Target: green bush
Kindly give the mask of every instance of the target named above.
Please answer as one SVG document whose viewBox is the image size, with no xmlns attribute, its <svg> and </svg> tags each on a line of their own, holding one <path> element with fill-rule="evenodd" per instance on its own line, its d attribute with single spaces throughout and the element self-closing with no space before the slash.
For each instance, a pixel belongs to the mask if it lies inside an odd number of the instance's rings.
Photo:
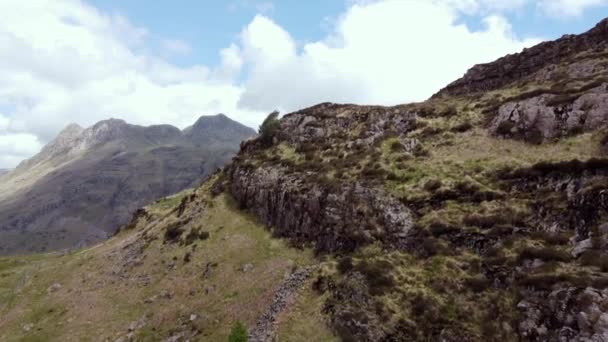
<svg viewBox="0 0 608 342">
<path fill-rule="evenodd" d="M 496 130 L 496 133 L 500 135 L 510 135 L 512 130 L 515 126 L 515 123 L 507 120 L 508 121 L 504 121 L 499 124 Z"/>
<path fill-rule="evenodd" d="M 466 121 L 455 126 L 450 129 L 453 132 L 463 133 L 468 131 L 472 129 L 473 127 L 473 126 L 470 122 Z"/>
<path fill-rule="evenodd" d="M 424 190 L 428 191 L 429 192 L 433 192 L 441 188 L 442 184 L 441 180 L 435 179 L 430 179 L 432 180 L 428 180 L 423 186 Z"/>
<path fill-rule="evenodd" d="M 228 342 L 247 342 L 248 338 L 248 335 L 247 330 L 243 324 L 239 321 L 237 321 L 234 325 L 228 338 Z"/>
<path fill-rule="evenodd" d="M 420 144 L 419 144 L 417 145 L 416 145 L 413 151 L 414 156 L 419 157 L 428 157 L 430 154 L 431 153 Z"/>
<path fill-rule="evenodd" d="M 390 148 L 391 152 L 400 152 L 404 150 L 405 150 L 405 148 L 401 142 L 397 141 L 393 141 L 390 145 Z"/>
<path fill-rule="evenodd" d="M 275 137 L 276 133 L 280 127 L 280 123 L 278 118 L 279 116 L 279 111 L 274 111 L 268 115 L 259 128 L 260 140 L 264 146 L 271 146 L 273 142 L 273 138 Z"/>
</svg>

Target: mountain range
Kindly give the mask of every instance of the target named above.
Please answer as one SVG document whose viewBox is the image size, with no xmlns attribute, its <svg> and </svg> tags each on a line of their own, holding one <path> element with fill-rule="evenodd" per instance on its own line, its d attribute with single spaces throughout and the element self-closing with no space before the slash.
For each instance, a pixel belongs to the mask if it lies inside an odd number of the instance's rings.
<svg viewBox="0 0 608 342">
<path fill-rule="evenodd" d="M 118 227 L 126 223 L 135 209 L 158 198 L 172 194 L 193 186 L 230 160 L 237 151 L 241 141 L 254 136 L 256 132 L 220 114 L 215 116 L 203 116 L 193 125 L 182 131 L 170 125 L 161 125 L 146 127 L 132 125 L 117 119 L 105 120 L 85 129 L 75 124 L 69 125 L 36 155 L 20 164 L 13 170 L 0 176 L 0 254 L 28 253 L 86 246 L 103 240 L 112 235 Z"/>
</svg>

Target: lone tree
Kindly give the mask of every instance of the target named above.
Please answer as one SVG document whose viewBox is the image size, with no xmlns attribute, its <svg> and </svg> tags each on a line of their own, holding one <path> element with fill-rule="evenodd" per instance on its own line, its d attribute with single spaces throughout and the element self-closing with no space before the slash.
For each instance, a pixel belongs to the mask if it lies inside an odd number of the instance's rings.
<svg viewBox="0 0 608 342">
<path fill-rule="evenodd" d="M 268 115 L 261 125 L 259 129 L 260 138 L 263 145 L 268 147 L 272 145 L 274 137 L 276 133 L 280 126 L 278 116 L 279 118 L 279 111 L 274 111 Z"/>
</svg>

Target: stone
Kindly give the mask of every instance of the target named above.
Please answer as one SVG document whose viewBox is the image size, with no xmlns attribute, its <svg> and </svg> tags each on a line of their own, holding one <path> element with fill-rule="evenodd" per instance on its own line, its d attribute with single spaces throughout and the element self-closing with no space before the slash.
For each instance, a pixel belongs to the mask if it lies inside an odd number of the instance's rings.
<svg viewBox="0 0 608 342">
<path fill-rule="evenodd" d="M 241 269 L 242 272 L 247 273 L 253 270 L 254 267 L 253 264 L 249 263 L 247 264 L 245 264 Z"/>
<path fill-rule="evenodd" d="M 159 296 L 157 295 L 153 295 L 155 296 L 152 296 L 144 300 L 144 303 L 149 304 L 153 303 L 157 300 Z"/>
<path fill-rule="evenodd" d="M 608 222 L 604 223 L 602 223 L 599 227 L 599 232 L 602 234 L 607 234 L 608 232 Z"/>
<path fill-rule="evenodd" d="M 608 332 L 608 313 L 602 313 L 599 317 L 594 326 L 594 330 L 595 332 L 604 333 Z"/>
<path fill-rule="evenodd" d="M 47 287 L 47 293 L 53 293 L 57 291 L 62 288 L 61 284 L 57 283 L 53 283 L 48 289 Z"/>
<path fill-rule="evenodd" d="M 587 239 L 576 243 L 572 251 L 572 255 L 575 257 L 579 257 L 581 255 L 586 251 L 592 248 L 592 241 L 591 239 Z"/>
<path fill-rule="evenodd" d="M 162 298 L 166 299 L 170 299 L 174 296 L 173 295 L 170 291 L 166 290 L 162 290 L 159 295 Z"/>
<path fill-rule="evenodd" d="M 34 324 L 32 323 L 28 323 L 23 325 L 22 324 L 22 329 L 24 332 L 28 332 L 30 331 L 34 328 Z"/>
</svg>

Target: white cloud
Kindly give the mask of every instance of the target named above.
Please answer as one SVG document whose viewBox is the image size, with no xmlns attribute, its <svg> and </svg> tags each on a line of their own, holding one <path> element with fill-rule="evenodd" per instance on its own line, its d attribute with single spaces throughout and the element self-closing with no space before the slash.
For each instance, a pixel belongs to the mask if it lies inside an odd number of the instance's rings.
<svg viewBox="0 0 608 342">
<path fill-rule="evenodd" d="M 458 13 L 467 4 L 462 1 L 386 0 L 354 4 L 338 21 L 334 32 L 324 40 L 306 44 L 299 53 L 296 49 L 294 40 L 286 31 L 266 17 L 257 16 L 243 32 L 241 39 L 242 50 L 246 60 L 251 66 L 240 105 L 251 110 L 266 111 L 276 107 L 282 110 L 291 110 L 324 101 L 384 104 L 393 104 L 423 100 L 451 81 L 459 77 L 474 64 L 490 61 L 536 43 L 536 40 L 522 40 L 512 34 L 509 23 L 501 16 L 489 16 L 484 19 L 485 29 L 474 33 L 465 26 L 457 23 Z"/>
<path fill-rule="evenodd" d="M 0 168 L 7 167 L 13 167 L 26 157 L 30 156 L 38 152 L 42 148 L 42 144 L 38 140 L 36 136 L 29 134 L 22 133 L 14 134 L 0 134 Z"/>
<path fill-rule="evenodd" d="M 229 47 L 225 48 L 220 51 L 221 61 L 220 67 L 216 69 L 214 75 L 213 75 L 215 79 L 227 81 L 233 81 L 240 73 L 242 69 L 244 63 L 240 48 L 235 44 L 231 44 Z"/>
<path fill-rule="evenodd" d="M 253 127 L 263 114 L 238 109 L 236 105 L 243 90 L 238 84 L 214 76 L 220 72 L 201 65 L 181 67 L 170 64 L 159 57 L 148 53 L 138 53 L 146 42 L 148 30 L 133 26 L 125 17 L 105 14 L 78 0 L 1 0 L 0 5 L 0 98 L 4 108 L 10 108 L 9 116 L 0 117 L 0 167 L 12 167 L 21 159 L 33 155 L 41 145 L 35 141 L 47 142 L 71 121 L 86 126 L 110 117 L 118 117 L 137 124 L 169 123 L 184 127 L 193 123 L 199 116 L 223 112 Z M 228 49 L 223 55 L 226 65 L 221 68 L 238 73 L 238 53 Z M 187 53 L 187 45 L 174 40 L 163 45 L 175 52 Z"/>
<path fill-rule="evenodd" d="M 181 40 L 177 39 L 166 39 L 161 42 L 162 48 L 170 54 L 183 55 L 189 55 L 192 51 L 192 47 L 187 43 Z"/>
<path fill-rule="evenodd" d="M 571 17 L 577 17 L 583 14 L 583 12 L 591 8 L 603 6 L 608 6 L 608 0 L 542 0 L 538 5 L 541 10 L 548 14 L 553 16 L 566 18 Z"/>
</svg>

